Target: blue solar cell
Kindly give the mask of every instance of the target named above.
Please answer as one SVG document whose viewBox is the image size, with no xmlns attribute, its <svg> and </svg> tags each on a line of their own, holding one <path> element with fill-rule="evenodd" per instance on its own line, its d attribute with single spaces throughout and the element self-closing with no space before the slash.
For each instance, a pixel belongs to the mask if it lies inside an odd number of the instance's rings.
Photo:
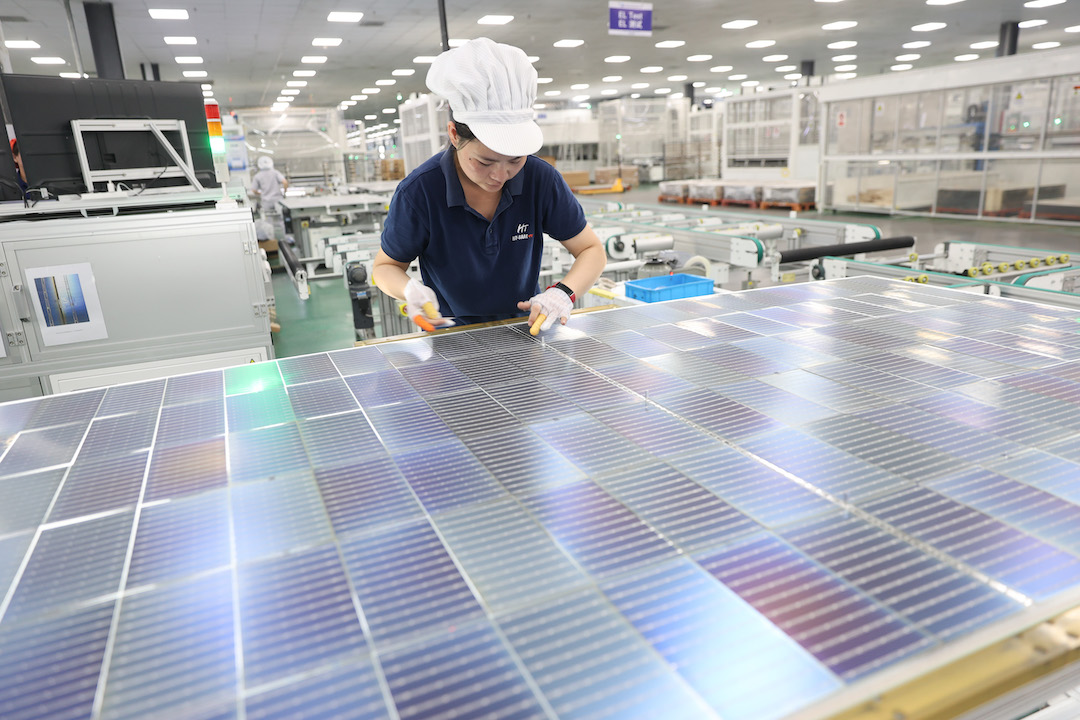
<svg viewBox="0 0 1080 720">
<path fill-rule="evenodd" d="M 52 470 L 12 477 L 0 481 L 0 537 L 22 531 L 35 529 L 44 519 L 45 513 L 54 498 L 57 489 L 66 473 L 65 467 Z M 1 581 L 0 589 L 7 589 Z"/>
<path fill-rule="evenodd" d="M 277 362 L 284 381 L 287 386 L 315 381 L 339 378 L 340 373 L 328 354 L 322 353 L 304 356 L 284 358 Z"/>
<path fill-rule="evenodd" d="M 651 395 L 682 390 L 690 390 L 693 385 L 669 372 L 661 370 L 657 367 L 645 361 L 628 358 L 628 362 L 607 366 L 599 370 L 603 375 L 647 398 Z"/>
<path fill-rule="evenodd" d="M 190 403 L 162 408 L 154 441 L 156 448 L 171 447 L 206 441 L 223 436 L 225 432 L 224 396 L 215 399 Z"/>
<path fill-rule="evenodd" d="M 6 594 L 11 584 L 18 572 L 36 534 L 32 529 L 19 533 L 6 535 L 0 541 L 0 590 Z"/>
<path fill-rule="evenodd" d="M 778 421 L 712 391 L 702 389 L 659 396 L 654 400 L 661 406 L 691 421 L 702 428 L 722 438 L 742 442 L 751 437 L 783 427 Z"/>
<path fill-rule="evenodd" d="M 369 453 L 352 465 L 345 465 L 317 471 L 315 476 L 328 515 L 337 534 L 371 529 L 380 525 L 419 517 L 423 511 L 410 488 L 398 472 L 390 456 L 384 453 Z"/>
<path fill-rule="evenodd" d="M 914 481 L 922 481 L 952 471 L 957 463 L 957 458 L 934 448 L 875 425 L 867 423 L 856 417 L 840 416 L 809 423 L 802 429 L 809 434 L 860 459 L 901 477 Z"/>
<path fill-rule="evenodd" d="M 363 412 L 358 411 L 301 421 L 299 426 L 304 445 L 312 468 L 319 469 L 358 464 L 363 462 L 374 453 L 384 452 L 382 444 Z"/>
<path fill-rule="evenodd" d="M 817 365 L 807 370 L 812 373 L 866 392 L 872 393 L 893 401 L 905 401 L 927 396 L 936 392 L 935 388 L 928 385 L 918 384 L 895 375 L 852 362 L 840 362 L 836 363 Z"/>
<path fill-rule="evenodd" d="M 43 530 L 20 580 L 3 620 L 21 621 L 66 610 L 70 612 L 94 600 L 101 602 L 103 597 L 117 592 L 130 538 L 133 512 L 126 512 Z"/>
<path fill-rule="evenodd" d="M 162 402 L 166 381 L 161 379 L 146 382 L 117 386 L 107 389 L 105 397 L 96 413 L 97 417 L 119 414 L 143 412 L 156 412 Z"/>
<path fill-rule="evenodd" d="M 393 458 L 403 476 L 413 489 L 420 501 L 429 512 L 435 513 L 463 506 L 478 504 L 505 497 L 506 491 L 459 440 L 448 440 L 435 447 L 429 447 L 397 453 Z"/>
<path fill-rule="evenodd" d="M 1050 356 L 1028 352 L 1023 350 L 1013 349 L 967 337 L 955 337 L 948 340 L 935 344 L 948 350 L 970 355 L 992 361 L 1024 368 L 1042 368 L 1055 364 L 1058 360 Z"/>
<path fill-rule="evenodd" d="M 151 501 L 179 497 L 225 486 L 228 481 L 226 462 L 226 440 L 222 438 L 202 443 L 166 448 L 155 448 L 151 458 L 151 467 L 148 475 L 144 500 Z"/>
<path fill-rule="evenodd" d="M 825 696 L 843 685 L 840 680 L 789 637 L 723 585 L 684 558 L 601 584 L 604 594 L 656 650 L 721 717 L 736 720 L 776 719 Z"/>
<path fill-rule="evenodd" d="M 25 430 L 19 434 L 0 462 L 0 477 L 41 470 L 47 468 L 70 463 L 87 430 L 86 423 L 69 424 L 37 430 Z"/>
<path fill-rule="evenodd" d="M 558 546 L 544 528 L 514 500 L 504 498 L 481 506 L 443 513 L 435 518 L 435 524 L 447 543 L 454 548 L 455 557 L 467 573 L 484 604 L 496 614 L 526 605 L 545 604 L 550 597 L 587 586 L 591 581 Z"/>
<path fill-rule="evenodd" d="M 56 618 L 21 624 L 6 623 L 0 630 L 0 704 L 5 720 L 79 720 L 90 717 L 113 613 L 112 602 Z"/>
<path fill-rule="evenodd" d="M 400 372 L 403 378 L 410 383 L 419 394 L 426 398 L 472 389 L 476 387 L 475 383 L 466 375 L 453 366 L 450 362 L 444 360 L 440 362 L 428 362 L 419 366 L 403 368 Z"/>
<path fill-rule="evenodd" d="M 479 389 L 475 389 L 429 399 L 428 404 L 451 429 L 460 438 L 476 435 L 484 435 L 508 431 L 520 426 L 521 422 L 487 393 Z"/>
<path fill-rule="evenodd" d="M 791 370 L 795 367 L 784 362 L 762 356 L 733 344 L 726 344 L 692 351 L 690 355 L 704 359 L 717 364 L 726 369 L 735 371 L 749 377 L 758 377 Z"/>
<path fill-rule="evenodd" d="M 887 352 L 854 360 L 859 365 L 868 367 L 918 383 L 926 384 L 939 389 L 946 389 L 978 381 L 980 377 Z"/>
<path fill-rule="evenodd" d="M 308 471 L 310 465 L 295 422 L 243 432 L 230 431 L 228 438 L 229 476 L 233 483 L 270 478 L 285 477 Z"/>
<path fill-rule="evenodd" d="M 983 432 L 1021 444 L 1038 444 L 1058 439 L 1062 433 L 1060 428 L 1033 417 L 995 407 L 975 399 L 951 393 L 942 393 L 911 401 L 909 404 L 919 409 L 945 417 L 955 422 L 969 426 Z"/>
<path fill-rule="evenodd" d="M 390 370 L 345 377 L 346 383 L 363 408 L 372 408 L 380 406 L 413 400 L 418 400 L 420 396 L 401 376 L 398 370 Z"/>
<path fill-rule="evenodd" d="M 230 564 L 229 524 L 228 500 L 226 491 L 222 489 L 194 497 L 167 503 L 144 506 L 139 519 L 127 582 L 129 588 L 151 583 L 161 583 L 225 567 Z"/>
<path fill-rule="evenodd" d="M 645 358 L 670 352 L 672 348 L 670 346 L 646 336 L 633 330 L 623 330 L 609 333 L 599 336 L 600 340 L 612 348 L 637 358 Z"/>
<path fill-rule="evenodd" d="M 48 396 L 35 401 L 33 413 L 26 423 L 25 430 L 45 428 L 75 423 L 80 424 L 88 423 L 96 414 L 106 393 L 105 389 L 98 389 L 83 392 Z"/>
<path fill-rule="evenodd" d="M 439 362 L 443 361 L 441 356 L 436 355 L 430 338 L 421 338 L 377 345 L 376 347 L 383 356 L 396 368 L 409 367 L 431 361 Z"/>
<path fill-rule="evenodd" d="M 222 371 L 211 371 L 196 374 L 184 375 L 168 378 L 163 403 L 166 407 L 175 405 L 223 398 L 225 393 L 224 384 L 224 376 Z"/>
<path fill-rule="evenodd" d="M 673 669 L 659 658 L 625 619 L 598 592 L 586 590 L 500 617 L 499 624 L 559 718 L 567 720 L 690 720 L 703 717 L 711 712 L 703 700 L 681 681 Z M 558 633 L 550 632 L 553 627 L 561 629 Z"/>
<path fill-rule="evenodd" d="M 289 396 L 282 386 L 239 395 L 231 395 L 226 398 L 227 419 L 229 431 L 231 433 L 277 425 L 295 420 L 295 415 L 289 400 Z"/>
<path fill-rule="evenodd" d="M 367 649 L 359 618 L 336 546 L 332 545 L 240 567 L 238 575 L 240 624 L 243 638 L 245 684 L 258 686 L 330 663 L 367 658 Z"/>
<path fill-rule="evenodd" d="M 102 459 L 94 458 L 83 460 L 82 455 L 71 467 L 60 491 L 49 517 L 50 523 L 97 513 L 122 509 L 133 509 L 140 496 L 148 457 L 146 451 Z"/>
<path fill-rule="evenodd" d="M 538 518 L 566 551 L 592 575 L 601 576 L 616 574 L 674 557 L 677 553 L 673 546 L 613 497 L 591 481 L 584 480 L 538 492 L 521 499 L 526 508 Z"/>
<path fill-rule="evenodd" d="M 1004 458 L 986 464 L 991 468 L 1007 476 L 1024 482 L 1076 504 L 1080 504 L 1080 463 L 1036 450 L 1032 450 L 1014 457 Z"/>
<path fill-rule="evenodd" d="M 239 561 L 244 562 L 326 543 L 332 539 L 332 533 L 317 485 L 311 477 L 303 475 L 293 477 L 279 476 L 273 479 L 233 485 L 230 489 L 232 513 L 235 530 L 236 554 Z"/>
<path fill-rule="evenodd" d="M 149 448 L 153 439 L 157 422 L 157 413 L 145 412 L 95 419 L 91 424 L 79 451 L 79 460 L 120 456 Z"/>
<path fill-rule="evenodd" d="M 532 425 L 532 430 L 563 457 L 576 465 L 588 475 L 596 476 L 617 471 L 651 459 L 647 453 L 594 418 L 583 414 Z"/>
<path fill-rule="evenodd" d="M 184 717 L 205 717 L 235 710 L 238 685 L 230 572 L 220 572 L 182 585 L 174 585 L 131 596 L 124 600 L 110 664 L 102 715 L 109 718 Z"/>
<path fill-rule="evenodd" d="M 634 412 L 634 406 L 643 402 L 641 397 L 635 393 L 621 389 L 603 376 L 585 371 L 577 371 L 554 377 L 543 379 L 544 384 L 568 402 L 578 406 L 589 413 L 611 408 L 617 408 L 623 412 Z"/>
<path fill-rule="evenodd" d="M 677 350 L 689 350 L 718 344 L 721 340 L 675 325 L 662 325 L 640 331 L 644 336 L 661 342 Z"/>
<path fill-rule="evenodd" d="M 0 404 L 0 453 L 8 446 L 16 434 L 26 426 L 37 407 L 36 403 L 30 402 L 12 403 Z"/>
<path fill-rule="evenodd" d="M 789 425 L 799 426 L 834 416 L 836 411 L 758 380 L 750 380 L 735 384 L 722 386 L 717 390 L 720 394 L 752 409 L 777 419 Z"/>
<path fill-rule="evenodd" d="M 378 646 L 416 636 L 452 637 L 463 624 L 483 617 L 483 611 L 438 536 L 426 521 L 422 520 L 379 529 L 341 541 L 342 553 L 372 635 Z"/>
<path fill-rule="evenodd" d="M 295 417 L 300 418 L 310 418 L 346 412 L 358 409 L 359 405 L 344 380 L 338 378 L 329 380 L 316 381 L 288 387 L 288 395 Z"/>
<path fill-rule="evenodd" d="M 573 339 L 550 342 L 549 346 L 560 353 L 581 363 L 594 367 L 599 367 L 630 361 L 630 356 L 608 345 L 590 337 L 582 337 Z"/>
<path fill-rule="evenodd" d="M 726 324 L 749 331 L 762 336 L 775 335 L 792 331 L 793 326 L 761 316 L 757 311 L 725 314 L 716 318 Z"/>
<path fill-rule="evenodd" d="M 734 326 L 714 318 L 701 318 L 693 320 L 678 322 L 677 327 L 685 329 L 717 342 L 724 342 L 761 337 L 756 333 L 750 330 Z M 703 343 L 698 347 L 708 347 L 709 343 Z"/>
<path fill-rule="evenodd" d="M 377 407 L 368 411 L 368 418 L 386 448 L 391 452 L 403 452 L 426 446 L 436 446 L 454 440 L 453 432 L 428 405 L 422 402 L 413 402 Z"/>
<path fill-rule="evenodd" d="M 646 364 L 659 369 L 679 380 L 699 386 L 709 388 L 746 380 L 748 376 L 688 353 L 668 353 L 668 354 L 650 357 Z M 671 385 L 672 381 L 665 377 L 657 382 L 662 385 L 655 390 L 657 394 L 687 387 L 681 383 L 676 386 Z"/>
<path fill-rule="evenodd" d="M 1073 405 L 1080 405 L 1080 382 L 1070 380 L 1062 378 L 1048 377 L 1042 373 L 1023 373 L 999 379 L 1001 383 L 1027 391 L 1051 397 Z"/>
<path fill-rule="evenodd" d="M 245 704 L 247 720 L 339 720 L 346 709 L 350 720 L 389 720 L 378 679 L 370 663 L 362 662 L 351 662 L 344 664 L 336 663 L 313 673 L 301 675 L 284 685 L 276 684 L 262 692 L 246 696 Z"/>
<path fill-rule="evenodd" d="M 715 439 L 705 433 L 694 428 L 682 420 L 658 408 L 648 405 L 637 407 L 615 409 L 597 412 L 594 416 L 608 426 L 654 456 L 665 459 L 696 451 L 713 443 Z"/>
<path fill-rule="evenodd" d="M 799 346 L 790 344 L 784 341 L 783 337 L 762 337 L 733 341 L 734 346 L 754 353 L 765 358 L 775 360 L 792 367 L 800 367 L 804 368 L 819 364 L 834 362 L 838 360 L 836 356 Z"/>
<path fill-rule="evenodd" d="M 515 494 L 571 482 L 584 476 L 582 471 L 570 462 L 533 432 L 525 428 L 512 428 L 494 435 L 476 435 L 463 437 L 465 445 L 494 477 L 509 491 Z"/>
<path fill-rule="evenodd" d="M 352 348 L 326 353 L 342 376 L 347 376 L 382 371 L 392 369 L 393 365 L 386 358 L 375 346 Z"/>
<path fill-rule="evenodd" d="M 425 638 L 411 646 L 383 653 L 381 658 L 388 685 L 395 698 L 398 715 L 404 720 L 425 718 L 482 717 L 504 718 L 508 720 L 540 720 L 547 717 L 538 701 L 499 638 L 485 622 L 477 622 L 460 628 L 450 635 Z"/>
<path fill-rule="evenodd" d="M 1023 451 L 1024 447 L 998 436 L 986 433 L 968 425 L 909 406 L 893 404 L 882 408 L 859 412 L 855 416 L 869 423 L 886 428 L 899 435 L 909 438 L 958 458 L 972 462 L 991 462 L 996 458 L 1012 456 Z"/>
</svg>

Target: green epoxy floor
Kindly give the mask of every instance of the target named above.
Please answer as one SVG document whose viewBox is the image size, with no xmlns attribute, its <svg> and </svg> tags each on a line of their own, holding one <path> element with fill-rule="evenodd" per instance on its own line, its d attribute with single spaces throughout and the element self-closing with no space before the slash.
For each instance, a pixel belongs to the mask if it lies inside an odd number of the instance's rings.
<svg viewBox="0 0 1080 720">
<path fill-rule="evenodd" d="M 309 282 L 310 298 L 301 302 L 287 272 L 275 269 L 272 278 L 277 314 L 277 321 L 281 326 L 281 331 L 272 334 L 276 357 L 280 358 L 352 347 L 355 340 L 350 299 L 342 278 L 338 277 Z"/>
</svg>

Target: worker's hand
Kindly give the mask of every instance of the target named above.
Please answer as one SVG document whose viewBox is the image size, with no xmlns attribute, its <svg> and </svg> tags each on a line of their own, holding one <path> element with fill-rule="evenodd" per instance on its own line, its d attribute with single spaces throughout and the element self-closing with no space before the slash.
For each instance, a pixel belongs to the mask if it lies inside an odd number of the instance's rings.
<svg viewBox="0 0 1080 720">
<path fill-rule="evenodd" d="M 530 310 L 529 323 L 531 328 L 541 314 L 546 317 L 539 329 L 543 331 L 549 330 L 558 318 L 564 326 L 568 320 L 574 303 L 563 290 L 552 287 L 526 301 L 517 303 L 520 310 Z"/>
<path fill-rule="evenodd" d="M 439 302 L 435 292 L 414 278 L 411 278 L 405 288 L 406 311 L 409 317 L 414 319 L 418 314 L 433 326 L 438 327 L 444 327 L 454 325 L 454 320 L 442 317 L 439 311 Z"/>
</svg>

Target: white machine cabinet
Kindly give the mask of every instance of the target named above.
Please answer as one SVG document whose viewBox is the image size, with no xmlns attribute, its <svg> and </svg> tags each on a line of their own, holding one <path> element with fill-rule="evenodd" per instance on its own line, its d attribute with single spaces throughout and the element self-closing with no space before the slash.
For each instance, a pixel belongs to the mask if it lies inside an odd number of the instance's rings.
<svg viewBox="0 0 1080 720">
<path fill-rule="evenodd" d="M 186 367 L 199 369 L 273 357 L 269 329 L 269 307 L 250 210 L 236 207 L 184 209 L 133 215 L 47 218 L 0 223 L 0 324 L 3 330 L 5 357 L 0 359 L 0 398 L 8 399 L 184 372 Z M 104 324 L 104 336 L 59 343 L 43 314 L 43 304 L 34 300 L 39 277 L 67 277 L 75 270 L 79 275 L 89 323 Z"/>
</svg>

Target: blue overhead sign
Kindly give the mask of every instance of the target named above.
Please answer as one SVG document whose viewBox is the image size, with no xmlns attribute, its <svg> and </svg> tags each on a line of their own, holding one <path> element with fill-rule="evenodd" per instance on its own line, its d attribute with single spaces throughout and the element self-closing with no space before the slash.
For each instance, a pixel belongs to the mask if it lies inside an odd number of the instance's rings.
<svg viewBox="0 0 1080 720">
<path fill-rule="evenodd" d="M 652 36 L 652 3 L 636 2 L 631 2 L 620 0 L 609 0 L 609 35 Z"/>
</svg>

